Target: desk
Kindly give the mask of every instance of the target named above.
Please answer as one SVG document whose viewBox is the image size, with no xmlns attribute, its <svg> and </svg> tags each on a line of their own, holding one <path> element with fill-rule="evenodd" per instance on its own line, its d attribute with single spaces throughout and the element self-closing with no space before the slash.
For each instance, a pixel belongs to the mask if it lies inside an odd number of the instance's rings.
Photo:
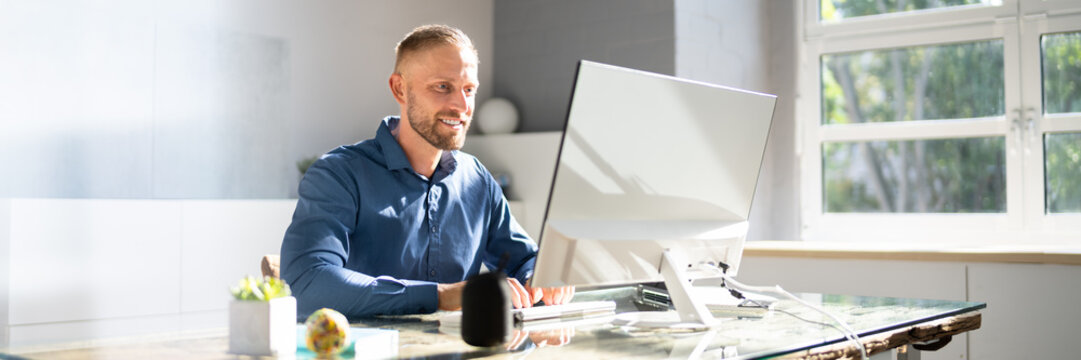
<svg viewBox="0 0 1081 360">
<path fill-rule="evenodd" d="M 700 357 L 706 358 L 751 359 L 770 357 L 826 359 L 854 356 L 859 353 L 825 317 L 794 302 L 780 301 L 774 312 L 763 318 L 729 319 L 707 332 L 687 333 L 634 331 L 600 323 L 584 323 L 569 327 L 552 327 L 534 333 L 513 351 L 475 348 L 464 343 L 457 334 L 440 333 L 438 319 L 442 314 L 383 317 L 356 321 L 355 326 L 399 329 L 399 356 L 406 358 L 559 358 L 564 360 L 604 358 L 643 359 Z M 835 295 L 803 294 L 803 299 L 819 304 L 848 322 L 859 333 L 872 355 L 916 343 L 933 341 L 980 328 L 980 310 L 987 306 L 983 303 Z M 47 351 L 15 354 L 26 358 L 73 359 L 98 358 L 213 359 L 236 359 L 226 353 L 229 341 L 223 330 L 208 336 L 113 345 L 58 351 Z M 582 292 L 575 299 L 583 301 L 605 299 L 616 300 L 619 312 L 639 310 L 633 301 L 635 289 L 626 287 Z M 535 346 L 532 339 L 545 339 L 552 343 L 570 340 L 561 346 Z"/>
</svg>

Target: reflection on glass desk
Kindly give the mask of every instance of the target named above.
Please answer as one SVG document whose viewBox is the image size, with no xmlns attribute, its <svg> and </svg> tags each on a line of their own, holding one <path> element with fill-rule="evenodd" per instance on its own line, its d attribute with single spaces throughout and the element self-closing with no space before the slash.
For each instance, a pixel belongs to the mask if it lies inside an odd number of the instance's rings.
<svg viewBox="0 0 1081 360">
<path fill-rule="evenodd" d="M 354 320 L 353 326 L 395 329 L 399 331 L 399 358 L 472 358 L 483 357 L 506 358 L 630 358 L 635 359 L 694 358 L 755 359 L 782 356 L 828 359 L 858 355 L 857 350 L 825 316 L 791 301 L 781 300 L 767 316 L 747 318 L 729 318 L 708 331 L 696 332 L 645 330 L 618 327 L 598 318 L 575 320 L 558 323 L 529 324 L 518 330 L 506 346 L 490 349 L 473 347 L 464 343 L 455 331 L 440 327 L 438 320 L 443 313 L 422 315 L 392 316 Z M 803 299 L 819 305 L 843 319 L 858 332 L 871 354 L 914 343 L 930 342 L 979 328 L 981 319 L 978 310 L 986 307 L 985 303 L 839 295 L 804 294 Z M 230 359 L 236 357 L 226 353 L 228 341 L 223 330 L 219 335 L 70 350 L 16 354 L 27 358 L 182 358 Z M 634 303 L 635 288 L 625 287 L 603 290 L 581 291 L 574 301 L 615 300 L 618 312 L 643 310 Z"/>
</svg>

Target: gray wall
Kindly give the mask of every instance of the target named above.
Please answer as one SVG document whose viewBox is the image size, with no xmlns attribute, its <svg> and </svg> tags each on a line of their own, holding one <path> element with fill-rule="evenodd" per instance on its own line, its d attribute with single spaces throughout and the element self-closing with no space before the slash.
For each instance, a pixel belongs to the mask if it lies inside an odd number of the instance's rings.
<svg viewBox="0 0 1081 360">
<path fill-rule="evenodd" d="M 414 26 L 429 23 L 445 23 L 460 27 L 472 36 L 484 64 L 492 64 L 493 0 L 435 1 L 304 1 L 300 0 L 162 1 L 123 0 L 96 2 L 69 0 L 18 0 L 0 2 L 0 186 L 0 197 L 107 198 L 284 198 L 294 194 L 299 175 L 294 162 L 372 136 L 382 116 L 399 113 L 387 87 L 395 43 Z M 480 68 L 481 88 L 491 88 L 491 67 Z"/>
<path fill-rule="evenodd" d="M 501 0 L 495 2 L 495 83 L 494 96 L 507 98 L 516 104 L 520 113 L 519 132 L 561 131 L 565 122 L 577 61 L 584 59 L 671 75 L 675 73 L 674 45 L 675 33 L 673 1 L 669 0 L 557 0 L 551 1 Z"/>
</svg>

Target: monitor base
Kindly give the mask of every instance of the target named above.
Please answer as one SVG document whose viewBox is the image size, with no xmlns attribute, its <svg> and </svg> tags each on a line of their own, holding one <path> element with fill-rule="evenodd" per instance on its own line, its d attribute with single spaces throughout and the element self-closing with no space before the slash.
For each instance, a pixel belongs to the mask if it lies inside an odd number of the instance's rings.
<svg viewBox="0 0 1081 360">
<path fill-rule="evenodd" d="M 688 275 L 688 270 L 698 268 L 698 264 L 688 263 L 686 254 L 672 249 L 666 249 L 663 254 L 660 271 L 679 320 L 684 323 L 695 323 L 707 328 L 714 325 L 717 321 L 706 307 L 704 299 L 700 296 L 696 296 L 696 290 L 692 282 L 692 277 Z"/>
</svg>

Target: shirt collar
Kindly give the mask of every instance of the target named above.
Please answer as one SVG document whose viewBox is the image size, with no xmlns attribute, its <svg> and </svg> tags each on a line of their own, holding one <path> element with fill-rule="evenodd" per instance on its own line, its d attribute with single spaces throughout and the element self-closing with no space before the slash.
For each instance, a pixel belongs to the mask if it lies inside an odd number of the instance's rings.
<svg viewBox="0 0 1081 360">
<path fill-rule="evenodd" d="M 383 151 L 383 153 L 388 170 L 407 169 L 412 170 L 412 167 L 404 153 L 404 151 L 393 134 L 400 124 L 401 119 L 397 116 L 387 116 L 382 121 L 376 135 L 376 139 Z M 443 151 L 443 152 L 434 176 L 438 176 L 441 172 L 448 175 L 456 169 L 458 150 Z"/>
<path fill-rule="evenodd" d="M 405 155 L 403 150 L 392 133 L 399 125 L 400 118 L 396 116 L 388 116 L 383 119 L 376 134 L 376 140 L 379 144 L 382 150 L 388 170 L 407 169 L 411 169 L 411 165 Z"/>
<path fill-rule="evenodd" d="M 457 158 L 458 150 L 452 150 L 450 151 L 443 151 L 439 164 L 436 170 L 437 173 L 444 172 L 444 177 L 454 172 L 456 168 L 457 162 Z M 437 174 L 432 176 L 438 176 Z"/>
</svg>

